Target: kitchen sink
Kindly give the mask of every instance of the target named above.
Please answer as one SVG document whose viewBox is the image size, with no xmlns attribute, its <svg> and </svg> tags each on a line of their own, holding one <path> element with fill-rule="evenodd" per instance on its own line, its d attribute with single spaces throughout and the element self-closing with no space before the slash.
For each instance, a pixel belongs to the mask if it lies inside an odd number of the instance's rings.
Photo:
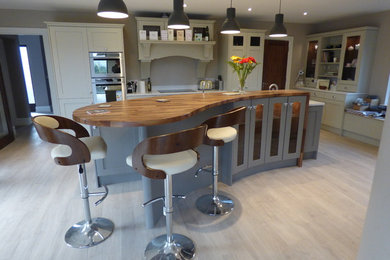
<svg viewBox="0 0 390 260">
<path fill-rule="evenodd" d="M 157 92 L 164 93 L 169 93 L 184 92 L 197 92 L 196 90 L 188 89 L 174 89 L 172 90 L 160 90 Z"/>
</svg>

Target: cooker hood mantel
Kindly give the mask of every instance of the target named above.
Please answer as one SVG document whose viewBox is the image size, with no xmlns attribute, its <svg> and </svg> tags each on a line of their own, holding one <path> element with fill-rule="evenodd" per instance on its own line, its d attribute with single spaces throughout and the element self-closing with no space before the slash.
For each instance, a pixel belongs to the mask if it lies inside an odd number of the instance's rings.
<svg viewBox="0 0 390 260">
<path fill-rule="evenodd" d="M 207 64 L 213 59 L 213 46 L 217 43 L 214 41 L 202 41 L 198 42 L 194 41 L 186 41 L 182 42 L 172 41 L 157 41 L 146 40 L 138 42 L 138 47 L 139 59 L 141 62 L 141 78 L 146 78 L 150 77 L 150 65 L 152 60 L 176 56 L 181 56 L 190 58 L 194 59 L 198 61 L 197 66 L 197 76 L 200 78 L 204 78 Z"/>
</svg>

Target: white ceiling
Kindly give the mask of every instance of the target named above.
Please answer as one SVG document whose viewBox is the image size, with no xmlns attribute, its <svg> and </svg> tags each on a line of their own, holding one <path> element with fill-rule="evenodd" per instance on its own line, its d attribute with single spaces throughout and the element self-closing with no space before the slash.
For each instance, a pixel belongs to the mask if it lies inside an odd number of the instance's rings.
<svg viewBox="0 0 390 260">
<path fill-rule="evenodd" d="M 284 13 L 286 22 L 301 23 L 313 23 L 331 20 L 342 17 L 366 14 L 390 10 L 390 0 L 282 0 L 282 13 Z M 0 0 L 0 9 L 23 9 L 55 11 L 87 11 L 91 12 L 96 10 L 99 0 Z M 272 21 L 276 12 L 278 12 L 279 0 L 234 0 L 233 5 L 236 9 L 238 19 L 242 17 L 250 18 L 263 21 Z M 230 0 L 183 0 L 189 6 L 184 9 L 191 18 L 191 14 L 221 17 L 225 16 L 226 8 L 230 6 Z M 130 13 L 136 14 L 148 12 L 162 13 L 164 12 L 168 13 L 172 10 L 173 0 L 124 0 Z M 306 16 L 301 15 L 305 10 L 310 14 Z M 252 12 L 247 12 L 249 7 L 253 8 Z"/>
</svg>

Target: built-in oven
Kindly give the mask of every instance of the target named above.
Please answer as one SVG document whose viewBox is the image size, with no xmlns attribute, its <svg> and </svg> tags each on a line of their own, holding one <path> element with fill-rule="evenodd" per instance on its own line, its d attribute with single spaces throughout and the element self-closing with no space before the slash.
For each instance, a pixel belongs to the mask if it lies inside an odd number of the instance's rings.
<svg viewBox="0 0 390 260">
<path fill-rule="evenodd" d="M 119 52 L 90 52 L 90 59 L 91 77 L 94 78 L 120 77 L 124 77 L 124 66 L 123 53 Z"/>
<path fill-rule="evenodd" d="M 125 80 L 122 78 L 93 78 L 92 81 L 92 86 L 94 103 L 101 103 L 115 101 L 123 100 L 123 96 L 124 94 L 123 90 L 125 89 Z"/>
</svg>

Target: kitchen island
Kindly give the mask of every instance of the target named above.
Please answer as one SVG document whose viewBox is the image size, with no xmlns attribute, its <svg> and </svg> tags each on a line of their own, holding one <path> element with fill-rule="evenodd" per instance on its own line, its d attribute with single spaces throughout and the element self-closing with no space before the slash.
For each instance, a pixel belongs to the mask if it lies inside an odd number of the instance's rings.
<svg viewBox="0 0 390 260">
<path fill-rule="evenodd" d="M 315 126 L 321 116 L 322 110 L 315 114 L 314 119 L 308 119 L 309 113 L 309 93 L 295 90 L 282 90 L 278 91 L 256 91 L 240 94 L 229 92 L 188 94 L 184 95 L 162 96 L 108 103 L 110 107 L 102 107 L 98 104 L 74 110 L 73 116 L 76 121 L 95 126 L 92 130 L 93 135 L 100 135 L 106 140 L 108 147 L 108 153 L 106 159 L 96 162 L 96 170 L 99 184 L 104 185 L 139 179 L 140 175 L 130 167 L 126 165 L 125 159 L 139 142 L 148 137 L 177 131 L 193 127 L 213 116 L 227 111 L 236 107 L 247 106 L 246 119 L 244 124 L 235 126 L 239 132 L 236 140 L 222 147 L 220 160 L 221 168 L 220 179 L 225 183 L 231 186 L 234 181 L 251 174 L 270 169 L 301 164 L 303 157 L 315 158 L 318 145 L 319 127 L 311 129 L 306 135 L 306 125 Z M 201 174 L 198 178 L 194 178 L 195 168 L 179 175 L 174 180 L 174 194 L 185 194 L 197 189 L 210 185 L 210 174 Z M 145 201 L 163 194 L 163 180 L 153 180 L 142 177 Z M 146 225 L 151 228 L 161 214 L 161 207 L 158 203 L 146 208 Z M 212 158 L 212 146 L 201 145 L 198 149 L 201 156 L 198 167 L 211 164 Z M 311 146 L 305 145 L 305 137 L 309 137 Z M 313 150 L 304 151 L 303 147 Z M 308 121 L 316 121 L 308 124 Z"/>
</svg>

